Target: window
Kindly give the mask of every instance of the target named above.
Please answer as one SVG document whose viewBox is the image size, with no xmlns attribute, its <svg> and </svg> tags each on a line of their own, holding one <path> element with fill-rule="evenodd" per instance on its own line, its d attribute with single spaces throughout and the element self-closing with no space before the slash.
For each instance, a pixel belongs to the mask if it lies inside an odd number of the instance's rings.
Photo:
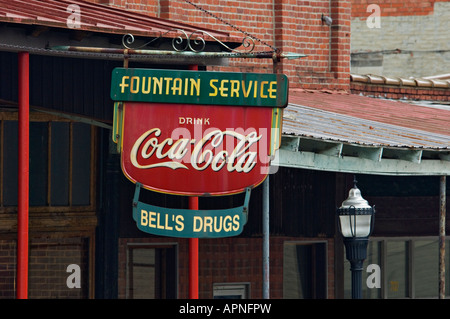
<svg viewBox="0 0 450 319">
<path fill-rule="evenodd" d="M 401 298 L 434 298 L 438 297 L 439 289 L 439 241 L 435 238 L 427 238 L 397 239 L 394 238 L 390 239 L 370 239 L 368 247 L 368 255 L 363 266 L 363 298 L 386 298 L 390 299 Z M 370 264 L 376 264 L 380 266 L 381 274 L 381 288 L 368 288 L 366 282 L 367 278 L 370 274 L 365 271 Z M 344 266 L 344 274 L 345 278 L 344 287 L 344 298 L 351 298 L 351 275 L 349 262 L 345 259 Z M 448 290 L 450 286 L 448 273 L 449 269 L 449 258 L 447 253 L 445 263 L 446 283 L 446 294 L 449 295 Z M 446 247 L 449 247 L 450 241 L 446 240 Z"/>
<path fill-rule="evenodd" d="M 129 245 L 127 251 L 128 255 L 127 274 L 127 299 L 173 299 L 177 297 L 177 283 L 176 246 L 132 245 Z"/>
<path fill-rule="evenodd" d="M 287 242 L 284 244 L 283 275 L 283 297 L 287 299 L 322 299 L 327 297 L 326 281 L 327 275 L 326 246 L 326 242 L 314 243 L 293 243 Z"/>
<path fill-rule="evenodd" d="M 387 284 L 387 294 L 388 298 L 403 298 L 408 297 L 409 291 L 409 282 L 408 278 L 409 272 L 409 241 L 388 241 L 385 243 L 386 249 L 386 266 L 385 273 Z"/>
<path fill-rule="evenodd" d="M 248 299 L 250 294 L 250 283 L 218 283 L 213 285 L 213 299 Z"/>
<path fill-rule="evenodd" d="M 30 171 L 29 175 L 30 185 L 29 199 L 30 211 L 49 211 L 56 207 L 58 211 L 65 210 L 81 210 L 93 210 L 94 200 L 93 192 L 94 178 L 94 147 L 95 131 L 91 125 L 75 122 L 61 120 L 49 115 L 30 113 L 30 145 L 29 150 L 30 158 L 29 163 Z M 18 201 L 18 130 L 17 113 L 13 112 L 0 113 L 0 210 L 4 212 L 14 211 Z"/>
<path fill-rule="evenodd" d="M 414 294 L 416 298 L 422 298 L 437 297 L 439 289 L 439 275 L 438 271 L 439 259 L 439 245 L 438 240 L 415 240 L 413 243 L 413 256 L 412 273 L 414 281 Z M 445 247 L 449 247 L 447 243 Z"/>
</svg>

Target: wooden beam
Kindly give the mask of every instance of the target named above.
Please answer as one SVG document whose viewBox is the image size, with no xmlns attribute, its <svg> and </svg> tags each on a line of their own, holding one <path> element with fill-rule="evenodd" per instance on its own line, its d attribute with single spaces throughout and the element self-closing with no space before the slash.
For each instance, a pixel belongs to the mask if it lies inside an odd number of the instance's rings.
<svg viewBox="0 0 450 319">
<path fill-rule="evenodd" d="M 77 212 L 75 213 L 62 213 L 58 214 L 48 213 L 35 213 L 30 215 L 29 223 L 29 228 L 30 232 L 46 232 L 59 231 L 66 232 L 75 231 L 73 232 L 82 231 L 93 231 L 97 225 L 97 217 L 95 212 Z M 9 233 L 17 231 L 17 219 L 15 215 L 5 214 L 0 214 L 0 233 Z"/>
<path fill-rule="evenodd" d="M 329 171 L 351 173 L 378 174 L 379 175 L 397 175 L 401 176 L 416 175 L 428 176 L 435 175 L 447 175 L 450 170 L 450 161 L 432 160 L 424 159 L 419 163 L 397 159 L 387 159 L 383 158 L 379 161 L 359 157 L 345 156 L 341 157 L 331 156 L 310 152 L 294 152 L 284 149 L 280 149 L 272 165 L 307 169 Z"/>
</svg>

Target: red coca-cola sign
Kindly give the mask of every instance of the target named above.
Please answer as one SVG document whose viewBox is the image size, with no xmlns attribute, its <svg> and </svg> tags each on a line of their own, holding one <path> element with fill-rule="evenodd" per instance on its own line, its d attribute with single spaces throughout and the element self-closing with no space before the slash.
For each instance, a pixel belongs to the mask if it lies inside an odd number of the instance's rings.
<svg viewBox="0 0 450 319">
<path fill-rule="evenodd" d="M 112 78 L 111 97 L 115 102 L 115 110 L 113 139 L 119 145 L 122 169 L 127 178 L 147 189 L 171 194 L 200 196 L 205 195 L 220 195 L 238 193 L 262 183 L 269 171 L 270 160 L 279 145 L 282 114 L 282 108 L 287 105 L 287 76 L 277 74 L 235 73 L 137 69 L 123 69 L 119 68 L 114 70 Z"/>
<path fill-rule="evenodd" d="M 267 176 L 270 162 L 271 150 L 276 146 L 270 143 L 277 143 L 272 136 L 273 131 L 272 126 L 273 115 L 277 118 L 276 109 L 264 107 L 239 107 L 146 103 L 127 102 L 123 104 L 123 130 L 121 138 L 121 160 L 123 173 L 132 181 L 141 183 L 143 187 L 156 191 L 184 195 L 216 195 L 242 192 L 245 188 L 260 184 Z M 230 127 L 231 122 L 234 127 Z"/>
</svg>

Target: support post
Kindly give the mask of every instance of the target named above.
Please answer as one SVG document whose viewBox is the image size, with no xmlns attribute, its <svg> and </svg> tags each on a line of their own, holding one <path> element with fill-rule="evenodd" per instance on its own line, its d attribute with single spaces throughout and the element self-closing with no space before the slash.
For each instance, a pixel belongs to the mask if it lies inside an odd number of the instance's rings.
<svg viewBox="0 0 450 319">
<path fill-rule="evenodd" d="M 190 238 L 189 241 L 189 299 L 198 299 L 198 275 L 199 271 L 198 266 L 198 248 L 199 250 L 198 238 Z M 198 210 L 198 197 L 189 197 L 189 209 L 194 210 Z M 198 65 L 190 65 L 188 70 L 198 70 Z"/>
<path fill-rule="evenodd" d="M 445 241 L 446 229 L 445 231 L 446 223 L 446 176 L 440 176 L 440 208 L 439 231 L 439 299 L 445 299 Z"/>
<path fill-rule="evenodd" d="M 269 177 L 268 175 L 263 184 L 263 299 L 270 299 L 270 261 L 269 263 L 270 258 L 269 253 L 270 255 L 269 234 L 269 193 L 270 195 L 269 188 Z"/>
<path fill-rule="evenodd" d="M 17 299 L 28 299 L 28 254 L 29 236 L 28 232 L 29 220 L 29 52 L 18 52 L 18 83 L 19 121 L 18 125 L 19 129 L 18 136 L 18 215 L 17 242 L 17 286 L 16 295 Z"/>
<path fill-rule="evenodd" d="M 189 238 L 189 299 L 198 299 L 198 242 L 198 238 Z M 189 209 L 194 210 L 198 210 L 198 197 L 189 197 Z"/>
</svg>

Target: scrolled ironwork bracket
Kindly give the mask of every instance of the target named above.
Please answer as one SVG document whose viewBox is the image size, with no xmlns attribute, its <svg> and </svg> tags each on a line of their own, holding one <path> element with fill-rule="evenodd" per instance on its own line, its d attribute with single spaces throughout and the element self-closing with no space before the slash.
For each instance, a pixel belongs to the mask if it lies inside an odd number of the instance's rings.
<svg viewBox="0 0 450 319">
<path fill-rule="evenodd" d="M 154 38 L 142 45 L 135 47 L 132 46 L 135 41 L 135 37 L 131 34 L 125 34 L 122 38 L 122 45 L 127 49 L 134 50 L 143 48 L 158 40 L 168 36 L 171 32 L 175 34 L 172 40 L 172 48 L 178 52 L 190 51 L 196 53 L 203 52 L 206 46 L 206 42 L 205 38 L 207 37 L 213 40 L 230 52 L 235 53 L 252 53 L 255 47 L 255 41 L 249 36 L 244 37 L 240 47 L 246 48 L 243 50 L 232 49 L 224 43 L 208 32 L 203 30 L 197 30 L 189 33 L 181 29 L 172 29 L 163 33 L 158 37 Z"/>
</svg>

